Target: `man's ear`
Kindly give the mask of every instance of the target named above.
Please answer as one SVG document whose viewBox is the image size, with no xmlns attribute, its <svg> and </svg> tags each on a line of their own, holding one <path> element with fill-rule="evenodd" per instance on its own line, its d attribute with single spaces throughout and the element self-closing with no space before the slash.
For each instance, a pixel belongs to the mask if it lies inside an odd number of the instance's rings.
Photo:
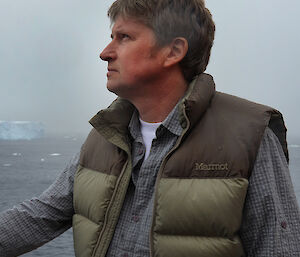
<svg viewBox="0 0 300 257">
<path fill-rule="evenodd" d="M 165 60 L 164 65 L 164 67 L 168 67 L 178 63 L 184 58 L 188 50 L 188 43 L 186 39 L 182 37 L 178 37 L 174 39 L 173 40 L 169 45 L 168 49 L 168 53 Z"/>
</svg>

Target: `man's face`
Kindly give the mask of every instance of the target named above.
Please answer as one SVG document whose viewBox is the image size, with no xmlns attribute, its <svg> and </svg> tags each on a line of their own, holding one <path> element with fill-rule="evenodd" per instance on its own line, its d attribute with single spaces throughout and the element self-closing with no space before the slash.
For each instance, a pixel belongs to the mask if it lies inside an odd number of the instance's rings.
<svg viewBox="0 0 300 257">
<path fill-rule="evenodd" d="M 163 72 L 162 66 L 163 60 L 163 48 L 159 49 L 156 45 L 155 36 L 152 30 L 148 27 L 133 19 L 118 17 L 116 20 L 112 29 L 112 40 L 100 54 L 101 59 L 108 62 L 107 85 L 108 90 L 113 92 L 118 95 L 125 98 L 129 98 L 142 93 L 148 87 L 160 78 Z"/>
</svg>

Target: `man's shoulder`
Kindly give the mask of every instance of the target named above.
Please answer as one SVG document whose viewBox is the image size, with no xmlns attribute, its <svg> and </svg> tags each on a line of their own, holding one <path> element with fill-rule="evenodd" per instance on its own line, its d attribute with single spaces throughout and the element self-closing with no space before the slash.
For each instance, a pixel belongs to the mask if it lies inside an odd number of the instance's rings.
<svg viewBox="0 0 300 257">
<path fill-rule="evenodd" d="M 257 128 L 252 132 L 255 134 L 259 132 L 262 135 L 266 128 L 270 128 L 271 130 L 277 137 L 282 146 L 284 152 L 288 161 L 288 153 L 286 139 L 286 130 L 287 132 L 282 114 L 275 108 L 232 95 L 220 92 L 216 92 L 211 105 L 212 110 L 220 114 L 224 120 L 227 120 L 231 124 L 241 124 L 237 126 L 240 128 L 245 126 L 246 130 L 250 132 L 250 128 Z"/>
<path fill-rule="evenodd" d="M 280 112 L 274 108 L 270 106 L 259 103 L 243 98 L 233 95 L 222 92 L 216 91 L 215 95 L 213 99 L 213 102 L 217 107 L 221 107 L 225 109 L 227 108 L 229 109 L 234 108 L 235 110 L 240 112 L 247 111 L 250 113 L 267 112 L 271 112 L 278 113 L 279 115 Z"/>
</svg>

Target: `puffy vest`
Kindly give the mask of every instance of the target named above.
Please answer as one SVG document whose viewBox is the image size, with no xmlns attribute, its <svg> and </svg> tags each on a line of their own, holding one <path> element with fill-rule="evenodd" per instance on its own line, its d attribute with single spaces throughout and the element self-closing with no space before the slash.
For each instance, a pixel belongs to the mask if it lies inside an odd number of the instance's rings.
<svg viewBox="0 0 300 257">
<path fill-rule="evenodd" d="M 243 209 L 248 183 L 262 137 L 267 126 L 271 128 L 279 139 L 287 159 L 286 131 L 281 114 L 272 108 L 216 91 L 212 77 L 206 74 L 202 74 L 190 84 L 186 95 L 181 102 L 180 118 L 183 132 L 173 148 L 165 157 L 159 170 L 155 187 L 153 218 L 150 235 L 150 257 L 238 257 L 245 256 L 238 232 L 241 225 Z M 104 257 L 112 239 L 131 176 L 132 167 L 131 160 L 131 143 L 127 126 L 135 108 L 126 100 L 119 98 L 107 109 L 101 111 L 89 121 L 94 126 L 81 150 L 80 164 L 74 180 L 74 208 L 73 225 L 75 253 L 77 257 Z"/>
</svg>

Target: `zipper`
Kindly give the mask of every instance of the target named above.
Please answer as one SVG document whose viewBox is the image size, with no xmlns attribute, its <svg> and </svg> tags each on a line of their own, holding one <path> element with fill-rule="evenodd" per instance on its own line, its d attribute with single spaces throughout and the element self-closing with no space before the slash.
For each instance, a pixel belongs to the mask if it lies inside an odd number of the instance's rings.
<svg viewBox="0 0 300 257">
<path fill-rule="evenodd" d="M 186 127 L 183 131 L 181 136 L 178 139 L 176 143 L 173 148 L 169 151 L 163 160 L 158 172 L 155 184 L 154 193 L 153 209 L 152 216 L 152 220 L 150 232 L 149 236 L 150 248 L 150 257 L 154 257 L 153 254 L 153 228 L 154 220 L 155 216 L 154 216 L 156 209 L 157 192 L 157 188 L 158 182 L 161 178 L 162 172 L 166 163 L 167 159 L 171 153 L 175 151 L 177 149 L 181 142 L 184 136 L 188 130 L 190 126 L 190 121 L 189 121 L 185 111 L 185 104 L 183 104 L 183 113 L 187 123 Z"/>
<path fill-rule="evenodd" d="M 120 182 L 121 182 L 126 169 L 128 166 L 129 161 L 131 157 L 131 155 L 127 153 L 128 157 L 123 167 L 118 180 L 116 184 L 115 189 L 110 202 L 107 208 L 107 209 L 104 221 L 103 227 L 98 238 L 97 243 L 92 254 L 92 257 L 101 256 L 101 252 L 99 255 L 96 255 L 98 249 L 108 222 L 108 218 L 110 211 L 112 204 L 113 206 L 115 196 L 116 196 L 119 186 Z"/>
</svg>

